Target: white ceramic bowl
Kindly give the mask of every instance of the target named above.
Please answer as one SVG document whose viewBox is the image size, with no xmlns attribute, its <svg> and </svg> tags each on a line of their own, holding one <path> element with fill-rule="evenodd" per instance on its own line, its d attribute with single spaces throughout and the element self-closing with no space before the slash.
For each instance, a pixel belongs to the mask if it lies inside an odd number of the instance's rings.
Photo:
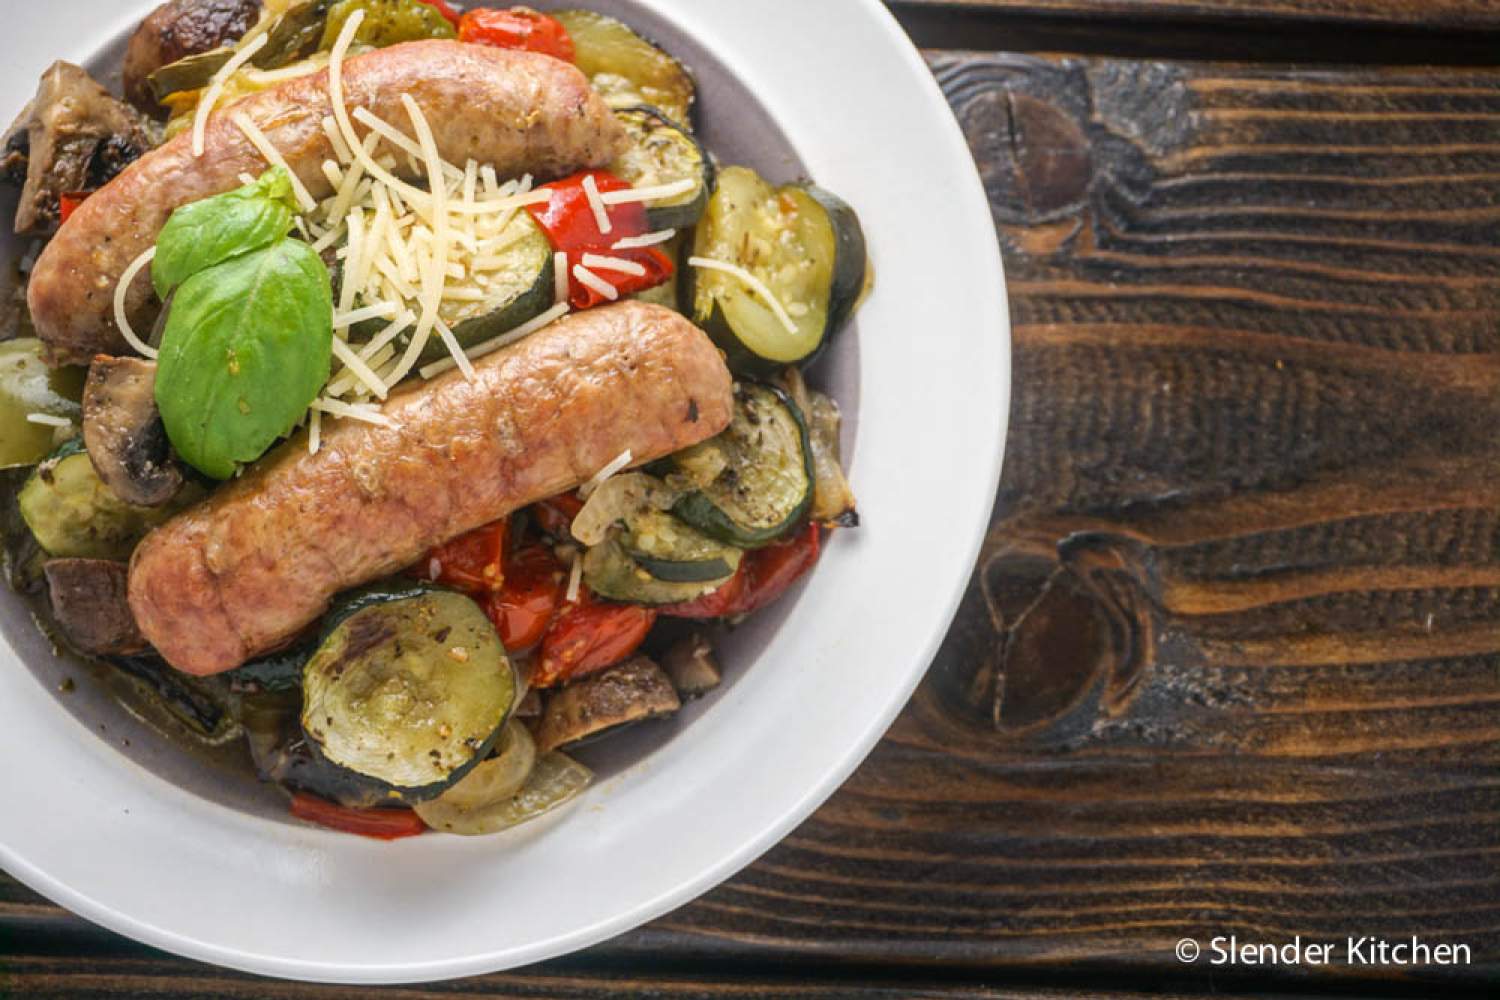
<svg viewBox="0 0 1500 1000">
<path fill-rule="evenodd" d="M 290 978 L 347 982 L 425 981 L 502 969 L 581 949 L 664 913 L 725 879 L 778 841 L 837 788 L 884 732 L 929 664 L 970 572 L 997 485 L 1008 405 L 1009 332 L 1001 266 L 986 200 L 961 134 L 920 56 L 877 0 L 765 0 L 752 4 L 682 0 L 621 0 L 599 4 L 711 52 L 721 66 L 701 74 L 710 139 L 727 159 L 749 160 L 779 181 L 804 169 L 858 208 L 879 280 L 853 331 L 823 367 L 858 429 L 850 464 L 865 526 L 836 534 L 807 586 L 765 622 L 738 632 L 724 651 L 730 682 L 668 726 L 639 727 L 598 760 L 603 778 L 576 807 L 501 837 L 472 839 L 432 835 L 387 845 L 288 822 L 267 790 L 196 764 L 86 686 L 60 696 L 57 682 L 74 668 L 54 658 L 8 606 L 0 666 L 0 865 L 33 888 L 101 925 L 169 951 L 240 969 Z M 7 10 L 0 115 L 20 108 L 54 57 L 102 65 L 151 4 L 71 0 Z M 790 151 L 765 136 L 761 109 L 744 109 L 745 135 L 726 68 L 780 126 Z"/>
</svg>

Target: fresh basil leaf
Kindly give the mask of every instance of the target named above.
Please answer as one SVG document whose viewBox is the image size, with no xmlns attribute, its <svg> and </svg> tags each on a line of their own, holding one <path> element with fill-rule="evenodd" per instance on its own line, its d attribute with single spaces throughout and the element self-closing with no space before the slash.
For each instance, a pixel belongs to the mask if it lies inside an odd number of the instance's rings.
<svg viewBox="0 0 1500 1000">
<path fill-rule="evenodd" d="M 255 182 L 225 193 L 182 205 L 172 213 L 158 236 L 156 255 L 152 262 L 152 280 L 159 297 L 165 299 L 168 293 L 193 275 L 236 256 L 265 247 L 285 237 L 292 227 L 296 205 L 289 174 L 284 167 L 271 167 Z"/>
<path fill-rule="evenodd" d="M 154 394 L 170 440 L 183 459 L 208 476 L 226 480 L 239 464 L 252 461 L 292 429 L 330 376 L 332 302 L 329 272 L 317 254 L 304 242 L 285 237 L 271 246 L 232 258 L 192 276 L 178 286 L 163 334 Z"/>
</svg>

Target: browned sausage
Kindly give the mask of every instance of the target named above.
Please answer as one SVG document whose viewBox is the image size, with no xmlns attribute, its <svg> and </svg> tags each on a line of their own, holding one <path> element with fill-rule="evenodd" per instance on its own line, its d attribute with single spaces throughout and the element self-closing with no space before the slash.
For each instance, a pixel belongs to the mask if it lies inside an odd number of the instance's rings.
<svg viewBox="0 0 1500 1000">
<path fill-rule="evenodd" d="M 310 456 L 305 434 L 293 438 L 202 504 L 170 520 L 143 540 L 130 561 L 129 601 L 143 634 L 173 666 L 203 675 L 230 669 L 286 640 L 321 615 L 335 593 L 405 568 L 436 544 L 583 482 L 628 449 L 637 466 L 689 446 L 727 427 L 732 411 L 731 376 L 706 334 L 669 309 L 637 302 L 624 302 L 573 315 L 511 347 L 479 360 L 472 383 L 457 372 L 394 393 L 381 410 L 396 422 L 394 429 L 344 419 L 325 433 L 320 452 Z"/>
<path fill-rule="evenodd" d="M 158 104 L 147 83 L 149 75 L 164 66 L 190 55 L 206 52 L 242 37 L 260 16 L 261 0 L 169 0 L 159 6 L 141 22 L 128 43 L 122 72 L 125 98 L 141 111 L 162 118 L 163 108 Z"/>
<path fill-rule="evenodd" d="M 608 164 L 627 140 L 622 127 L 577 68 L 548 56 L 440 40 L 404 43 L 350 59 L 344 67 L 345 93 L 348 108 L 365 107 L 384 120 L 410 130 L 401 94 L 410 93 L 431 123 L 440 153 L 451 162 L 477 161 L 493 164 L 501 177 L 529 172 L 545 177 Z M 81 204 L 37 260 L 27 293 L 32 320 L 53 364 L 86 364 L 95 354 L 130 354 L 113 320 L 113 296 L 120 274 L 152 243 L 171 212 L 178 206 L 237 187 L 242 171 L 257 175 L 267 164 L 223 111 L 211 115 L 202 158 L 192 157 L 191 136 L 185 133 L 143 157 Z M 320 166 L 335 154 L 321 123 L 332 111 L 325 70 L 250 96 L 233 105 L 256 123 L 315 197 L 327 196 L 331 187 Z M 130 289 L 126 310 L 136 329 L 147 327 L 156 308 L 146 268 Z"/>
</svg>

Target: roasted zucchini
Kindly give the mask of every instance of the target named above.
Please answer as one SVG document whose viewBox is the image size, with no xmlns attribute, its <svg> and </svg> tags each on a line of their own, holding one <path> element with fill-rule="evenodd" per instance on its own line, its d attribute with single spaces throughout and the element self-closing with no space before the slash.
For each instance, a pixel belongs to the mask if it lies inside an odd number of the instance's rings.
<svg viewBox="0 0 1500 1000">
<path fill-rule="evenodd" d="M 78 421 L 81 411 L 79 403 L 84 380 L 84 370 L 72 367 L 51 369 L 43 359 L 41 341 L 29 337 L 0 342 L 0 469 L 34 465 L 55 449 L 58 428 L 27 420 L 29 414 L 41 414 Z"/>
<path fill-rule="evenodd" d="M 728 582 L 739 562 L 740 554 L 737 550 L 725 548 L 718 557 L 731 571 L 715 578 L 695 581 L 668 581 L 655 576 L 633 557 L 622 542 L 622 532 L 617 528 L 600 544 L 589 547 L 583 557 L 583 580 L 595 594 L 614 600 L 647 605 L 670 604 L 693 600 Z M 659 572 L 664 561 L 658 560 L 656 566 Z M 683 525 L 684 532 L 693 530 Z M 670 560 L 682 564 L 686 560 Z"/>
<path fill-rule="evenodd" d="M 302 729 L 315 757 L 346 775 L 350 791 L 339 797 L 345 802 L 362 787 L 382 790 L 386 802 L 416 803 L 435 797 L 488 755 L 514 706 L 519 689 L 512 664 L 493 626 L 473 599 L 456 592 L 415 583 L 401 582 L 367 587 L 348 595 L 327 618 L 322 642 L 303 668 Z"/>
<path fill-rule="evenodd" d="M 729 544 L 744 547 L 759 547 L 782 537 L 803 519 L 813 499 L 814 473 L 810 442 L 803 416 L 784 391 L 759 383 L 736 383 L 734 413 L 730 426 L 717 436 L 674 455 L 671 460 L 681 478 L 698 486 L 675 503 L 672 511 L 684 521 Z"/>
<path fill-rule="evenodd" d="M 695 224 L 703 213 L 714 185 L 714 167 L 711 159 L 696 138 L 684 128 L 650 107 L 636 107 L 616 111 L 616 117 L 623 124 L 630 139 L 630 146 L 610 167 L 611 172 L 637 187 L 650 187 L 690 179 L 696 182 L 695 188 L 679 196 L 650 203 L 647 209 L 648 223 L 652 230 L 685 229 Z"/>
<path fill-rule="evenodd" d="M 856 213 L 836 196 L 810 185 L 772 186 L 747 167 L 728 167 L 718 173 L 717 187 L 696 230 L 692 256 L 744 269 L 766 286 L 790 320 L 790 329 L 763 295 L 738 275 L 707 267 L 688 267 L 683 310 L 714 337 L 736 371 L 765 375 L 778 365 L 809 362 L 849 318 L 864 286 L 868 253 Z"/>
<path fill-rule="evenodd" d="M 445 287 L 457 294 L 475 294 L 478 298 L 444 298 L 438 313 L 464 348 L 514 329 L 553 306 L 555 296 L 553 247 L 527 211 L 518 212 L 489 249 L 482 245 L 480 254 L 458 257 L 467 275 L 461 280 L 450 280 Z M 428 360 L 447 356 L 447 349 L 435 337 L 424 355 Z"/>
<path fill-rule="evenodd" d="M 119 499 L 99 477 L 80 439 L 74 439 L 61 446 L 34 470 L 18 494 L 18 504 L 21 515 L 42 549 L 50 556 L 127 560 L 139 540 L 150 530 L 205 494 L 195 483 L 186 483 L 175 498 L 157 507 L 134 506 Z"/>
<path fill-rule="evenodd" d="M 648 105 L 659 109 L 673 121 L 689 127 L 696 89 L 692 76 L 682 64 L 615 18 L 590 10 L 575 9 L 552 12 L 552 16 L 563 24 L 575 46 L 575 63 L 612 107 L 621 108 Z"/>
<path fill-rule="evenodd" d="M 671 514 L 648 508 L 628 517 L 619 538 L 623 549 L 640 567 L 657 580 L 670 583 L 721 583 L 736 571 L 743 551 L 707 536 Z"/>
</svg>

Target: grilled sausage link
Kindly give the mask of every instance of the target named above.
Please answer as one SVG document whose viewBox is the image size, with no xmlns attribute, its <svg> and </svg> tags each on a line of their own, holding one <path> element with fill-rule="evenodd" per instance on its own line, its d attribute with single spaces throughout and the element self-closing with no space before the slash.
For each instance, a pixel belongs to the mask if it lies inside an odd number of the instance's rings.
<svg viewBox="0 0 1500 1000">
<path fill-rule="evenodd" d="M 573 488 L 628 449 L 638 466 L 721 432 L 732 416 L 731 378 L 721 356 L 703 332 L 669 309 L 637 302 L 623 302 L 570 316 L 531 337 L 477 361 L 472 383 L 457 371 L 393 394 L 382 409 L 394 428 L 343 419 L 324 434 L 318 454 L 310 455 L 305 433 L 291 439 L 208 500 L 166 523 L 141 542 L 130 563 L 128 601 L 144 635 L 174 667 L 200 675 L 228 670 L 292 637 L 322 614 L 335 593 L 410 566 L 432 547 L 534 502 Z"/>
<path fill-rule="evenodd" d="M 431 124 L 440 154 L 451 163 L 470 159 L 492 164 L 502 177 L 527 172 L 545 177 L 608 164 L 627 140 L 622 127 L 577 68 L 544 55 L 438 40 L 403 43 L 349 59 L 343 69 L 345 100 L 351 114 L 358 106 L 411 133 L 401 94 L 410 93 Z M 152 244 L 175 207 L 238 187 L 240 173 L 259 174 L 268 165 L 223 108 L 209 117 L 203 157 L 192 156 L 190 133 L 184 133 L 146 155 L 80 205 L 38 258 L 28 287 L 28 303 L 36 329 L 53 364 L 86 364 L 95 354 L 130 354 L 113 321 L 114 288 L 127 266 Z M 247 115 L 263 132 L 314 197 L 325 197 L 332 189 L 320 165 L 336 154 L 321 122 L 332 110 L 326 69 L 245 98 L 231 106 Z M 127 316 L 137 330 L 148 326 L 156 307 L 145 268 L 128 291 Z M 368 131 L 355 121 L 360 137 Z"/>
</svg>

